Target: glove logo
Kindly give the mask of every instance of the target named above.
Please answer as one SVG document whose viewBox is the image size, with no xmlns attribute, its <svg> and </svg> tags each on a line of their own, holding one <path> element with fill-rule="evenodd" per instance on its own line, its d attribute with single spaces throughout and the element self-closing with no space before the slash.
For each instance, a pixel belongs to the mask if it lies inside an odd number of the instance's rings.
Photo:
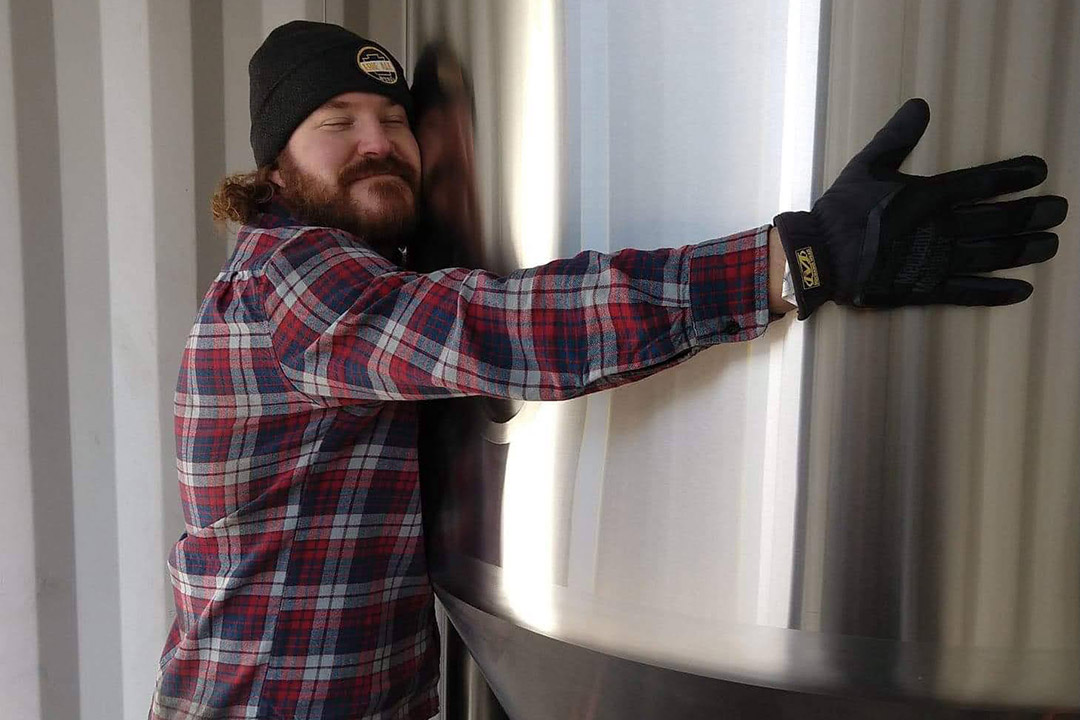
<svg viewBox="0 0 1080 720">
<path fill-rule="evenodd" d="M 384 84 L 393 85 L 397 82 L 398 74 L 394 64 L 384 52 L 373 46 L 365 46 L 358 51 L 356 61 L 360 70 L 370 77 Z"/>
<path fill-rule="evenodd" d="M 796 255 L 799 265 L 802 282 L 804 289 L 811 289 L 820 287 L 820 278 L 812 249 L 810 246 L 796 250 Z"/>
</svg>

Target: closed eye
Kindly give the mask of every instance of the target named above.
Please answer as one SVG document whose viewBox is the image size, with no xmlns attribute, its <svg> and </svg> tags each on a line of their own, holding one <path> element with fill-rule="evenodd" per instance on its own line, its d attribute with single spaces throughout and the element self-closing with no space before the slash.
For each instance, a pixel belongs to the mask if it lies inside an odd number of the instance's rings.
<svg viewBox="0 0 1080 720">
<path fill-rule="evenodd" d="M 351 119 L 345 118 L 332 118 L 322 122 L 319 127 L 332 128 L 336 129 L 348 127 L 352 125 Z"/>
</svg>

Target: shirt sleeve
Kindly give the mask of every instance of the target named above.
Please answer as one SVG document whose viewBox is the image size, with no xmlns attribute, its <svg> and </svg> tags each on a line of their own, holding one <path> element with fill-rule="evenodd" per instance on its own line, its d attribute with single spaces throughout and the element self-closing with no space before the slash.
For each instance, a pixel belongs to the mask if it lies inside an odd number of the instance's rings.
<svg viewBox="0 0 1080 720">
<path fill-rule="evenodd" d="M 530 400 L 561 400 L 638 379 L 685 359 L 705 347 L 722 342 L 750 340 L 763 332 L 767 324 L 767 227 L 676 249 L 629 250 L 607 255 L 591 251 L 500 277 L 481 270 L 450 269 L 424 274 L 404 272 L 346 233 L 325 229 L 307 229 L 281 245 L 263 268 L 261 292 L 270 344 L 283 373 L 299 391 L 316 398 L 346 402 L 431 399 L 450 396 L 479 395 Z"/>
</svg>

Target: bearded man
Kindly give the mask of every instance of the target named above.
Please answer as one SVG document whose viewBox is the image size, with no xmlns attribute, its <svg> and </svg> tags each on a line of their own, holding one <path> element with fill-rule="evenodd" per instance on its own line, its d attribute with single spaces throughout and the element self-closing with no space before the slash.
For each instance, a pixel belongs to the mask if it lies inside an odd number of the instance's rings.
<svg viewBox="0 0 1080 720">
<path fill-rule="evenodd" d="M 205 297 L 184 352 L 175 401 L 177 456 L 186 530 L 169 557 L 177 614 L 162 656 L 151 719 L 229 718 L 423 720 L 437 714 L 439 643 L 424 552 L 417 459 L 417 422 L 419 401 L 472 395 L 525 400 L 563 400 L 645 377 L 717 343 L 751 340 L 791 306 L 782 298 L 782 281 L 790 262 L 800 318 L 828 300 L 863 307 L 922 303 L 1003 304 L 1026 299 L 1032 287 L 1019 281 L 962 274 L 1044 260 L 1056 251 L 1057 237 L 1043 231 L 1064 219 L 1064 199 L 1048 197 L 968 207 L 973 199 L 1032 187 L 1046 176 L 1041 159 L 1022 158 L 926 179 L 903 175 L 897 169 L 926 127 L 929 112 L 921 100 L 907 103 L 808 213 L 784 213 L 771 225 L 683 248 L 582 255 L 506 275 L 457 267 L 416 273 L 403 256 L 416 228 L 422 173 L 416 109 L 401 66 L 383 47 L 334 25 L 296 21 L 273 30 L 250 61 L 251 142 L 258 170 L 226 178 L 212 202 L 216 217 L 240 223 L 235 250 Z"/>
</svg>

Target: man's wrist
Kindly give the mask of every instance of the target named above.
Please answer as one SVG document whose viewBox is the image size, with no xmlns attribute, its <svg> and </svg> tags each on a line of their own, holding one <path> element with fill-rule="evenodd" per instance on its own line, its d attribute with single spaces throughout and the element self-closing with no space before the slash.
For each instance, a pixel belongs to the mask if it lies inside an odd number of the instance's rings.
<svg viewBox="0 0 1080 720">
<path fill-rule="evenodd" d="M 784 286 L 785 275 L 789 275 L 789 267 L 778 229 L 774 226 L 769 229 L 769 264 L 768 287 L 768 301 L 770 314 L 782 315 L 796 308 L 794 304 L 785 299 Z"/>
</svg>

